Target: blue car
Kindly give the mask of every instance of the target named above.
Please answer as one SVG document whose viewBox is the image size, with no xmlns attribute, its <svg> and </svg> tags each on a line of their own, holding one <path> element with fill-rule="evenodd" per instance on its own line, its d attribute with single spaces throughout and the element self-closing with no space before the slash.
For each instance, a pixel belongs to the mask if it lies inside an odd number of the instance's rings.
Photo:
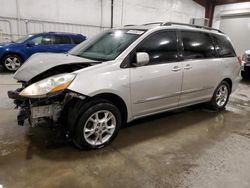
<svg viewBox="0 0 250 188">
<path fill-rule="evenodd" d="M 16 71 L 22 64 L 26 60 L 35 53 L 42 52 L 63 53 L 69 51 L 71 48 L 85 40 L 86 40 L 86 37 L 80 34 L 67 33 L 49 32 L 44 33 L 34 34 L 28 35 L 13 42 L 9 43 L 0 43 L 0 62 L 4 69 L 10 71 Z"/>
</svg>

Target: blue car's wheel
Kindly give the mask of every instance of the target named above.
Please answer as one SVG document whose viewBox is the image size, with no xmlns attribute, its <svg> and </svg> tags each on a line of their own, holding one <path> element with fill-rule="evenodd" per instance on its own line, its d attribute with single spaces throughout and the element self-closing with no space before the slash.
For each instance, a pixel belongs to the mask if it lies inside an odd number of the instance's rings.
<svg viewBox="0 0 250 188">
<path fill-rule="evenodd" d="M 3 65 L 5 69 L 12 72 L 18 70 L 18 69 L 21 65 L 22 64 L 22 60 L 18 55 L 12 54 L 10 54 L 6 56 L 3 59 Z"/>
</svg>

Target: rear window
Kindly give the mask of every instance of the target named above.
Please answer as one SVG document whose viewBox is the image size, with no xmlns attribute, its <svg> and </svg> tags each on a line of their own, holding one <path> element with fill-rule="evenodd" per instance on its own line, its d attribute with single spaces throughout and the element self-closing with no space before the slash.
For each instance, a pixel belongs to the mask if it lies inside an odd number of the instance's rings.
<svg viewBox="0 0 250 188">
<path fill-rule="evenodd" d="M 84 41 L 83 38 L 81 38 L 76 36 L 72 36 L 72 39 L 74 44 L 78 44 Z"/>
<path fill-rule="evenodd" d="M 184 48 L 183 55 L 185 59 L 197 59 L 212 58 L 216 57 L 216 54 L 212 39 L 211 38 L 209 34 L 204 32 L 183 31 L 182 31 L 181 33 L 182 33 L 183 46 Z"/>
<path fill-rule="evenodd" d="M 215 35 L 214 34 L 213 39 L 216 45 L 216 50 L 220 58 L 221 57 L 235 57 L 236 55 L 236 54 L 231 43 L 227 38 L 228 37 L 223 36 L 219 36 Z"/>
<path fill-rule="evenodd" d="M 71 44 L 72 43 L 70 37 L 66 36 L 55 35 L 54 38 L 55 36 L 54 43 L 55 44 Z"/>
</svg>

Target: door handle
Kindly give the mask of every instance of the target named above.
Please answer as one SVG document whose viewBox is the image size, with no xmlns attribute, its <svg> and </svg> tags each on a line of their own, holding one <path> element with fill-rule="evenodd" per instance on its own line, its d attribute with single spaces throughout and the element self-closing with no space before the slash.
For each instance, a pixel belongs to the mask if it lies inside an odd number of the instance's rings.
<svg viewBox="0 0 250 188">
<path fill-rule="evenodd" d="M 189 64 L 188 64 L 184 67 L 185 70 L 189 70 L 193 67 Z"/>
<path fill-rule="evenodd" d="M 172 70 L 172 71 L 176 72 L 181 70 L 182 69 L 178 66 L 174 66 Z"/>
</svg>

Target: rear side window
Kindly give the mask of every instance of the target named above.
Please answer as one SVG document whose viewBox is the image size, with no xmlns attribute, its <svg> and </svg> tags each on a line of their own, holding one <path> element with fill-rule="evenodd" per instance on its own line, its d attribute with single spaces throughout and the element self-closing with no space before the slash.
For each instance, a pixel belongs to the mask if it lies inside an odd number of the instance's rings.
<svg viewBox="0 0 250 188">
<path fill-rule="evenodd" d="M 72 39 L 74 44 L 78 44 L 84 41 L 83 38 L 81 38 L 76 36 L 72 36 Z"/>
<path fill-rule="evenodd" d="M 55 35 L 54 38 L 55 36 L 54 43 L 55 44 L 71 44 L 72 43 L 70 37 L 66 36 Z"/>
<path fill-rule="evenodd" d="M 219 57 L 235 57 L 236 55 L 236 54 L 231 43 L 230 42 L 225 36 L 218 36 L 214 35 L 213 38 L 214 42 L 215 41 L 217 53 L 218 53 Z"/>
<path fill-rule="evenodd" d="M 176 32 L 174 31 L 162 31 L 164 32 L 160 32 L 153 34 L 144 40 L 136 49 L 137 52 L 146 52 L 149 54 L 150 60 L 150 64 L 154 64 L 167 62 L 176 61 L 178 57 L 177 43 L 177 39 Z"/>
<path fill-rule="evenodd" d="M 212 58 L 216 57 L 216 54 L 212 39 L 208 33 L 200 32 L 184 31 L 180 32 L 182 33 L 183 46 L 184 48 L 183 55 L 185 59 L 197 59 Z"/>
</svg>

